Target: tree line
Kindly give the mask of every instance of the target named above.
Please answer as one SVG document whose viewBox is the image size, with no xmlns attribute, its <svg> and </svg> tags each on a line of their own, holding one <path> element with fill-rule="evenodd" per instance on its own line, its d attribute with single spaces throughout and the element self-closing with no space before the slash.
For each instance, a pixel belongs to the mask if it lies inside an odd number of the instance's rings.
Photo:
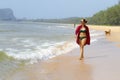
<svg viewBox="0 0 120 80">
<path fill-rule="evenodd" d="M 92 17 L 88 18 L 87 17 L 89 24 L 105 25 L 120 25 L 120 3 L 111 7 L 106 10 L 101 11 L 93 15 Z"/>
</svg>

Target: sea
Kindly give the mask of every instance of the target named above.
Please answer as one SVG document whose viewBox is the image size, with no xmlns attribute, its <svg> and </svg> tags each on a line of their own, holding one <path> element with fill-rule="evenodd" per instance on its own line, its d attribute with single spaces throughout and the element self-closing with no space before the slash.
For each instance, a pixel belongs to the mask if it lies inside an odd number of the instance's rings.
<svg viewBox="0 0 120 80">
<path fill-rule="evenodd" d="M 80 47 L 76 44 L 75 39 L 75 31 L 74 24 L 67 24 L 49 23 L 36 22 L 18 21 L 10 21 L 12 22 L 6 21 L 1 21 L 0 24 L 0 80 L 4 80 L 4 75 L 9 76 L 10 74 L 10 73 L 14 72 L 14 70 L 21 66 L 26 65 L 32 64 L 40 62 L 44 60 L 48 60 L 49 59 L 60 55 L 65 54 L 73 50 L 74 49 Z M 104 33 L 100 31 L 90 30 L 91 42 L 91 44 L 96 42 L 100 40 L 99 39 L 103 38 Z"/>
</svg>

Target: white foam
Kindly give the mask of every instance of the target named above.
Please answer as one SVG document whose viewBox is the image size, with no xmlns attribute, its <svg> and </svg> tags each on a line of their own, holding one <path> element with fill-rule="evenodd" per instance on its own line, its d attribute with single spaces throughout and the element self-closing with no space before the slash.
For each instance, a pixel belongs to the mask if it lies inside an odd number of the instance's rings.
<svg viewBox="0 0 120 80">
<path fill-rule="evenodd" d="M 92 36 L 90 37 L 101 36 L 105 34 L 102 33 L 95 33 L 90 35 Z"/>
<path fill-rule="evenodd" d="M 74 27 L 70 27 L 73 25 L 67 25 L 63 26 L 57 26 L 55 27 L 65 28 L 74 29 Z"/>
<path fill-rule="evenodd" d="M 19 49 L 8 48 L 4 51 L 6 51 L 8 56 L 11 56 L 18 60 L 30 60 L 30 63 L 33 63 L 38 61 L 41 60 L 52 58 L 59 55 L 64 54 L 68 52 L 78 46 L 74 44 L 76 44 L 77 43 L 69 42 L 61 42 L 59 43 L 55 43 L 53 47 L 53 43 L 52 46 L 49 46 L 49 47 L 45 49 L 41 48 L 41 46 L 36 46 L 34 50 L 30 49 L 18 50 Z M 52 44 L 48 44 L 50 45 Z M 46 44 L 47 46 L 47 43 Z"/>
<path fill-rule="evenodd" d="M 66 28 L 66 26 L 55 26 L 57 27 Z"/>
<path fill-rule="evenodd" d="M 34 40 L 20 39 L 17 38 L 14 40 L 21 43 L 17 43 L 20 44 L 23 46 L 24 46 L 22 49 L 8 48 L 4 50 L 6 51 L 8 56 L 11 56 L 18 60 L 30 60 L 30 63 L 34 63 L 40 61 L 38 60 L 43 60 L 55 57 L 59 55 L 67 53 L 75 48 L 79 47 L 76 43 L 75 41 L 69 41 L 53 42 L 48 42 L 50 41 L 41 44 L 41 46 L 39 43 L 32 41 Z M 93 36 L 100 35 L 104 35 L 101 33 L 96 33 L 96 31 L 92 31 L 91 34 Z M 91 43 L 98 41 L 98 38 L 92 38 L 91 41 Z M 24 47 L 28 47 L 29 48 L 25 48 L 24 50 Z"/>
<path fill-rule="evenodd" d="M 97 39 L 93 39 L 92 38 L 91 43 L 98 41 Z"/>
<path fill-rule="evenodd" d="M 99 32 L 95 30 L 91 30 L 93 31 L 90 31 L 90 35 L 91 37 L 102 36 L 104 35 L 104 32 Z"/>
<path fill-rule="evenodd" d="M 34 44 L 34 48 L 32 49 L 23 49 L 21 50 L 13 48 L 8 48 L 4 51 L 6 51 L 8 56 L 11 56 L 18 60 L 30 60 L 30 63 L 34 63 L 40 61 L 38 60 L 43 60 L 55 57 L 59 55 L 64 54 L 74 49 L 75 48 L 79 47 L 76 43 L 75 41 L 66 41 L 68 42 L 62 41 L 64 42 L 54 43 L 53 42 L 49 43 L 48 42 L 41 44 L 43 45 L 39 45 L 35 44 L 37 45 Z M 92 39 L 91 42 L 92 43 L 98 40 L 96 39 Z M 30 41 L 25 41 L 25 43 L 29 42 Z M 42 48 L 46 46 L 47 46 L 46 48 Z"/>
</svg>

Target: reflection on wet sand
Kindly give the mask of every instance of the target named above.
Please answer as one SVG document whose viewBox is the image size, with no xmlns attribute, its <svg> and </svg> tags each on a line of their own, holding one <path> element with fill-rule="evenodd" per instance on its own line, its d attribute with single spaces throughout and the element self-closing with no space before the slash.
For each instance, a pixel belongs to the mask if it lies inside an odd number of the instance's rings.
<svg viewBox="0 0 120 80">
<path fill-rule="evenodd" d="M 78 58 L 74 56 L 75 57 L 69 56 L 70 57 L 66 56 L 61 56 L 63 57 L 58 57 L 53 59 L 46 62 L 44 62 L 41 64 L 32 65 L 30 66 L 29 64 L 29 68 L 27 65 L 22 71 L 18 72 L 16 73 L 18 74 L 14 74 L 14 76 L 10 79 L 9 77 L 9 80 L 21 79 L 32 80 L 93 80 L 92 77 L 92 68 L 90 64 L 88 64 L 83 60 L 81 61 L 76 59 Z"/>
<path fill-rule="evenodd" d="M 61 56 L 63 57 L 58 57 L 52 60 L 53 62 L 50 61 L 50 63 L 48 62 L 47 66 L 46 64 L 42 66 L 42 68 L 46 73 L 43 74 L 46 75 L 49 80 L 93 80 L 92 77 L 92 66 L 83 60 L 81 62 L 78 58 L 77 60 L 78 57 L 67 56 L 67 57 L 65 56 Z"/>
<path fill-rule="evenodd" d="M 83 60 L 79 62 L 81 63 L 75 66 L 76 68 L 76 70 L 73 70 L 76 72 L 73 74 L 77 74 L 73 77 L 77 77 L 74 79 L 79 80 L 94 80 L 92 78 L 92 74 L 93 70 L 92 72 L 92 66 L 89 64 L 85 63 L 85 61 Z"/>
</svg>

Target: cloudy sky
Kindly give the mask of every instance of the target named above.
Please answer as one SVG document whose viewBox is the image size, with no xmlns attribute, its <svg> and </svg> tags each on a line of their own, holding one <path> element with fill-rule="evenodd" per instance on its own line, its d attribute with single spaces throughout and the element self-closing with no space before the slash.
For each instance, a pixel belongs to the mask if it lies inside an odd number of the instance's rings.
<svg viewBox="0 0 120 80">
<path fill-rule="evenodd" d="M 119 0 L 0 0 L 0 6 L 1 10 L 3 8 L 10 8 L 14 11 L 14 15 L 18 18 L 28 18 L 30 19 L 35 18 L 33 19 L 40 18 L 58 18 L 75 17 L 89 17 L 96 13 L 97 12 L 101 11 L 99 10 L 104 10 L 118 3 Z"/>
</svg>

